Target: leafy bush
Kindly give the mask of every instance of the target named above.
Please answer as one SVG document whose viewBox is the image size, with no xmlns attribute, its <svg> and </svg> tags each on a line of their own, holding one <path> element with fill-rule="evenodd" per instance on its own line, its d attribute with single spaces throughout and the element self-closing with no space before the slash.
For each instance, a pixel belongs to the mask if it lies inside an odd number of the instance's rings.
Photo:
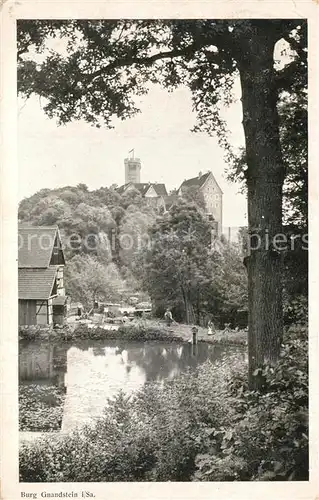
<svg viewBox="0 0 319 500">
<path fill-rule="evenodd" d="M 281 359 L 275 369 L 264 367 L 265 384 L 262 391 L 249 391 L 247 384 L 247 364 L 237 355 L 214 364 L 207 362 L 195 371 L 190 371 L 163 384 L 150 383 L 130 398 L 121 393 L 112 401 L 108 402 L 104 416 L 94 425 L 59 439 L 39 441 L 34 444 L 23 444 L 20 451 L 20 481 L 189 481 L 264 480 L 308 480 L 308 437 L 307 408 L 308 404 L 307 345 L 306 331 L 300 329 L 290 330 L 285 339 Z"/>
<path fill-rule="evenodd" d="M 236 378 L 229 383 L 227 399 L 235 412 L 236 417 L 229 426 L 220 427 L 207 445 L 205 452 L 197 457 L 198 470 L 194 476 L 200 480 L 308 480 L 308 343 L 306 328 L 291 328 L 286 335 L 279 363 L 274 368 L 266 367 L 263 372 L 265 383 L 262 391 L 249 391 L 245 382 L 239 384 Z"/>
<path fill-rule="evenodd" d="M 53 328 L 53 326 L 43 325 L 20 325 L 18 330 L 19 336 L 19 340 L 25 341 L 48 340 L 53 341 L 62 339 L 72 338 L 73 336 L 72 329 L 69 325 L 65 325 Z"/>
<path fill-rule="evenodd" d="M 147 341 L 151 341 L 156 340 L 172 342 L 173 341 L 181 341 L 180 337 L 174 335 L 152 326 L 146 326 L 142 324 L 138 325 L 122 325 L 116 330 L 107 330 L 101 327 L 93 328 L 89 328 L 85 325 L 80 325 L 75 329 L 73 333 L 69 338 L 70 340 L 73 338 L 108 339 L 134 340 Z"/>
<path fill-rule="evenodd" d="M 181 338 L 179 336 L 175 336 L 174 334 L 163 331 L 160 327 L 158 328 L 151 326 L 140 325 L 136 325 L 120 326 L 118 330 L 118 334 L 124 339 L 129 340 L 142 340 L 146 341 L 151 340 L 161 340 L 170 342 L 171 341 L 181 341 Z"/>
<path fill-rule="evenodd" d="M 34 384 L 30 385 L 23 385 L 19 387 L 19 431 L 51 431 L 60 430 L 62 421 L 64 401 L 65 396 L 61 389 L 54 386 L 44 386 Z"/>
<path fill-rule="evenodd" d="M 284 303 L 284 321 L 286 325 L 290 325 L 297 324 L 306 325 L 308 321 L 308 299 L 305 295 L 301 295 L 296 297 L 292 300 L 286 300 Z"/>
<path fill-rule="evenodd" d="M 70 328 L 67 324 L 60 329 L 55 330 L 45 327 L 45 328 L 37 326 L 32 327 L 19 327 L 19 339 L 28 341 L 41 340 L 59 341 L 62 339 L 65 341 L 71 341 L 77 339 L 94 339 L 92 340 L 116 339 L 150 341 L 156 340 L 165 341 L 179 341 L 182 339 L 178 336 L 174 336 L 171 332 L 163 331 L 163 328 L 142 324 L 135 325 L 130 324 L 119 326 L 118 330 L 105 329 L 99 326 L 95 326 L 95 328 L 90 328 L 84 324 L 80 324 L 74 328 Z"/>
</svg>

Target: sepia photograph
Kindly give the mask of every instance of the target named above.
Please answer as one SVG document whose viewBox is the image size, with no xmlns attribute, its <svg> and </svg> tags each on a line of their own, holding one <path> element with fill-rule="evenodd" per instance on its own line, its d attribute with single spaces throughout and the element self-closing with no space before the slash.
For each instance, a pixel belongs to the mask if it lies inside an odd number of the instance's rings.
<svg viewBox="0 0 319 500">
<path fill-rule="evenodd" d="M 309 482 L 308 333 L 308 19 L 256 19 L 185 18 L 94 19 L 17 19 L 16 28 L 18 139 L 18 206 L 17 227 L 18 323 L 19 483 L 201 482 Z M 32 498 L 32 487 L 20 496 Z"/>
</svg>

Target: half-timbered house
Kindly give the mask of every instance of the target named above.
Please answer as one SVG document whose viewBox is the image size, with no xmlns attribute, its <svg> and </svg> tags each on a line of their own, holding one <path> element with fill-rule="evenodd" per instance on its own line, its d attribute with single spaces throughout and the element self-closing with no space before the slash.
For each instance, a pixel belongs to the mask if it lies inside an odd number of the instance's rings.
<svg viewBox="0 0 319 500">
<path fill-rule="evenodd" d="M 66 303 L 65 291 L 63 277 L 63 273 L 65 262 L 60 234 L 57 227 L 52 227 L 20 226 L 18 236 L 18 288 L 19 310 L 19 325 L 46 325 L 63 324 L 65 315 Z"/>
</svg>

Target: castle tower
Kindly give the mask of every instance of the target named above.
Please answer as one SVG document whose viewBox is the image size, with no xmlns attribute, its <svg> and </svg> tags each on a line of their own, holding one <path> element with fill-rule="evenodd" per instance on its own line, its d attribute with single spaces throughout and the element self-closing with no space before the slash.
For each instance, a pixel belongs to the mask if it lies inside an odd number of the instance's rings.
<svg viewBox="0 0 319 500">
<path fill-rule="evenodd" d="M 140 183 L 140 178 L 141 162 L 139 158 L 134 158 L 134 154 L 131 158 L 127 158 L 124 160 L 125 168 L 125 184 L 132 183 Z"/>
</svg>

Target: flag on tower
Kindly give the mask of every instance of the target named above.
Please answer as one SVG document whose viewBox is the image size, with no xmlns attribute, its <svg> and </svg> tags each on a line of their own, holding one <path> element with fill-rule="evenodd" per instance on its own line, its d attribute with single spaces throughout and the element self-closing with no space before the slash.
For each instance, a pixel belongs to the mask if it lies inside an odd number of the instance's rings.
<svg viewBox="0 0 319 500">
<path fill-rule="evenodd" d="M 129 154 L 132 153 L 132 158 L 134 158 L 134 148 L 130 150 L 129 153 Z"/>
</svg>

